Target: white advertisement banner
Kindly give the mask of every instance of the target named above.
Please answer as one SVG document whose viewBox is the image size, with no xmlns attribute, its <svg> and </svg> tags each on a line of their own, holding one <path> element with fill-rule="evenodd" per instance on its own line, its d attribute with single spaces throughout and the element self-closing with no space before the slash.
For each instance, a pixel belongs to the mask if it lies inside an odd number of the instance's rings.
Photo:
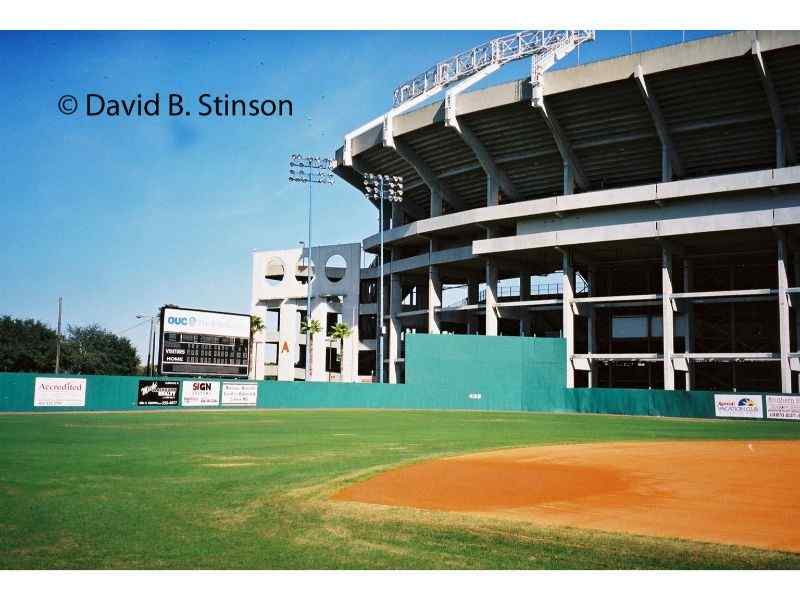
<svg viewBox="0 0 800 600">
<path fill-rule="evenodd" d="M 763 418 L 762 396 L 749 394 L 715 394 L 714 398 L 715 406 L 715 416 L 720 417 L 745 418 Z"/>
<path fill-rule="evenodd" d="M 85 407 L 86 379 L 80 378 L 61 378 L 35 377 L 34 407 Z"/>
<path fill-rule="evenodd" d="M 258 384 L 236 383 L 229 383 L 225 382 L 222 387 L 222 406 L 257 406 Z"/>
<path fill-rule="evenodd" d="M 193 310 L 168 308 L 164 310 L 163 332 L 188 333 L 245 338 L 250 338 L 250 317 L 246 315 L 240 315 Z"/>
<path fill-rule="evenodd" d="M 218 406 L 220 393 L 220 381 L 184 381 L 181 390 L 181 406 L 193 407 Z"/>
<path fill-rule="evenodd" d="M 766 400 L 767 418 L 770 419 L 796 420 L 800 420 L 800 396 L 771 395 L 767 395 Z"/>
</svg>

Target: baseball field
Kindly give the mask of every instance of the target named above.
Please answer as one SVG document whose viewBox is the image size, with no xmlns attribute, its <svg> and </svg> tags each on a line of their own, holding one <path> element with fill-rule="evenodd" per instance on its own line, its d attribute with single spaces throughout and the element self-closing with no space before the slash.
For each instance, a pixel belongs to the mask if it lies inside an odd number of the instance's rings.
<svg viewBox="0 0 800 600">
<path fill-rule="evenodd" d="M 724 569 L 800 568 L 800 423 L 554 414 L 360 410 L 294 411 L 263 410 L 23 415 L 0 415 L 0 569 Z"/>
</svg>

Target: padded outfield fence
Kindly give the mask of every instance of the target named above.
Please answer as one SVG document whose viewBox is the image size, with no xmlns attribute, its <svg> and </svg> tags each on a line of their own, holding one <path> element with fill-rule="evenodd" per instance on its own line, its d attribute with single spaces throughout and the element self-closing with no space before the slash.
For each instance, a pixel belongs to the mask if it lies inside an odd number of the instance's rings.
<svg viewBox="0 0 800 600">
<path fill-rule="evenodd" d="M 728 416 L 766 418 L 768 413 L 765 395 L 737 393 L 725 395 L 713 392 L 594 388 L 565 389 L 565 340 L 549 338 L 497 337 L 412 334 L 406 340 L 406 383 L 397 385 L 222 380 L 211 378 L 190 378 L 0 373 L 0 412 L 90 411 L 205 408 L 307 408 L 446 409 L 545 412 L 571 412 L 686 417 Z M 800 413 L 800 397 L 774 396 L 782 399 L 788 408 L 777 418 L 796 418 L 795 408 Z M 731 405 L 720 415 L 721 399 Z M 66 405 L 60 398 L 73 398 Z"/>
</svg>

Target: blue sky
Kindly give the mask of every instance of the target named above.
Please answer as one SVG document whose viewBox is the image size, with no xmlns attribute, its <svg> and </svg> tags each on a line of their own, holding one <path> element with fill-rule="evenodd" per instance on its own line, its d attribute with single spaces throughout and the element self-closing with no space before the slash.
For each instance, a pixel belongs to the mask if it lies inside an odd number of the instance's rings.
<svg viewBox="0 0 800 600">
<path fill-rule="evenodd" d="M 55 323 L 58 296 L 64 296 L 65 322 L 82 325 L 96 322 L 117 333 L 132 326 L 138 313 L 153 313 L 164 303 L 240 312 L 249 312 L 251 249 L 294 247 L 307 236 L 306 189 L 287 182 L 287 158 L 293 152 L 332 156 L 347 132 L 389 109 L 394 86 L 437 61 L 506 32 L 492 31 L 340 31 L 240 32 L 0 32 L 0 191 L 3 231 L 0 241 L 0 313 Z M 61 94 L 74 94 L 80 101 L 92 91 L 111 99 L 177 92 L 193 102 L 200 93 L 247 98 L 291 98 L 295 116 L 288 118 L 88 117 L 84 114 L 62 115 L 56 107 Z M 375 210 L 351 187 L 338 180 L 334 186 L 316 191 L 314 244 L 359 241 L 376 230 Z M 630 52 L 629 31 L 599 31 L 595 42 L 581 47 L 581 63 Z M 634 31 L 633 51 L 681 42 L 681 31 Z M 527 75 L 527 60 L 496 72 L 484 85 Z M 140 349 L 146 347 L 146 326 L 126 333 Z M 713 32 L 686 31 L 687 41 Z M 558 66 L 574 65 L 578 57 L 574 52 Z"/>
</svg>

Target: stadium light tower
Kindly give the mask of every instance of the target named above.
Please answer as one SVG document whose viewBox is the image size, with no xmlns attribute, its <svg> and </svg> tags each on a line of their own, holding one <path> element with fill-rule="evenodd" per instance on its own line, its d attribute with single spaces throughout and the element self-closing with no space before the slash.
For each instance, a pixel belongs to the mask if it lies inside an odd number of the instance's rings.
<svg viewBox="0 0 800 600">
<path fill-rule="evenodd" d="M 379 203 L 379 235 L 380 239 L 379 278 L 379 304 L 378 337 L 378 364 L 379 382 L 384 383 L 383 352 L 384 324 L 383 322 L 384 306 L 384 205 L 385 201 L 396 203 L 401 203 L 403 198 L 403 178 L 399 176 L 383 175 L 377 175 L 365 172 L 363 181 L 366 196 L 372 201 Z"/>
<path fill-rule="evenodd" d="M 310 324 L 311 316 L 312 282 L 313 281 L 311 252 L 312 244 L 312 189 L 314 184 L 334 185 L 334 175 L 332 171 L 335 165 L 333 160 L 312 156 L 304 156 L 300 154 L 291 154 L 289 162 L 289 171 L 288 182 L 293 183 L 308 183 L 308 234 L 307 257 L 307 300 L 306 325 Z M 310 346 L 309 342 L 310 333 L 306 327 L 306 381 L 309 381 L 311 373 L 311 357 L 309 353 Z"/>
</svg>

